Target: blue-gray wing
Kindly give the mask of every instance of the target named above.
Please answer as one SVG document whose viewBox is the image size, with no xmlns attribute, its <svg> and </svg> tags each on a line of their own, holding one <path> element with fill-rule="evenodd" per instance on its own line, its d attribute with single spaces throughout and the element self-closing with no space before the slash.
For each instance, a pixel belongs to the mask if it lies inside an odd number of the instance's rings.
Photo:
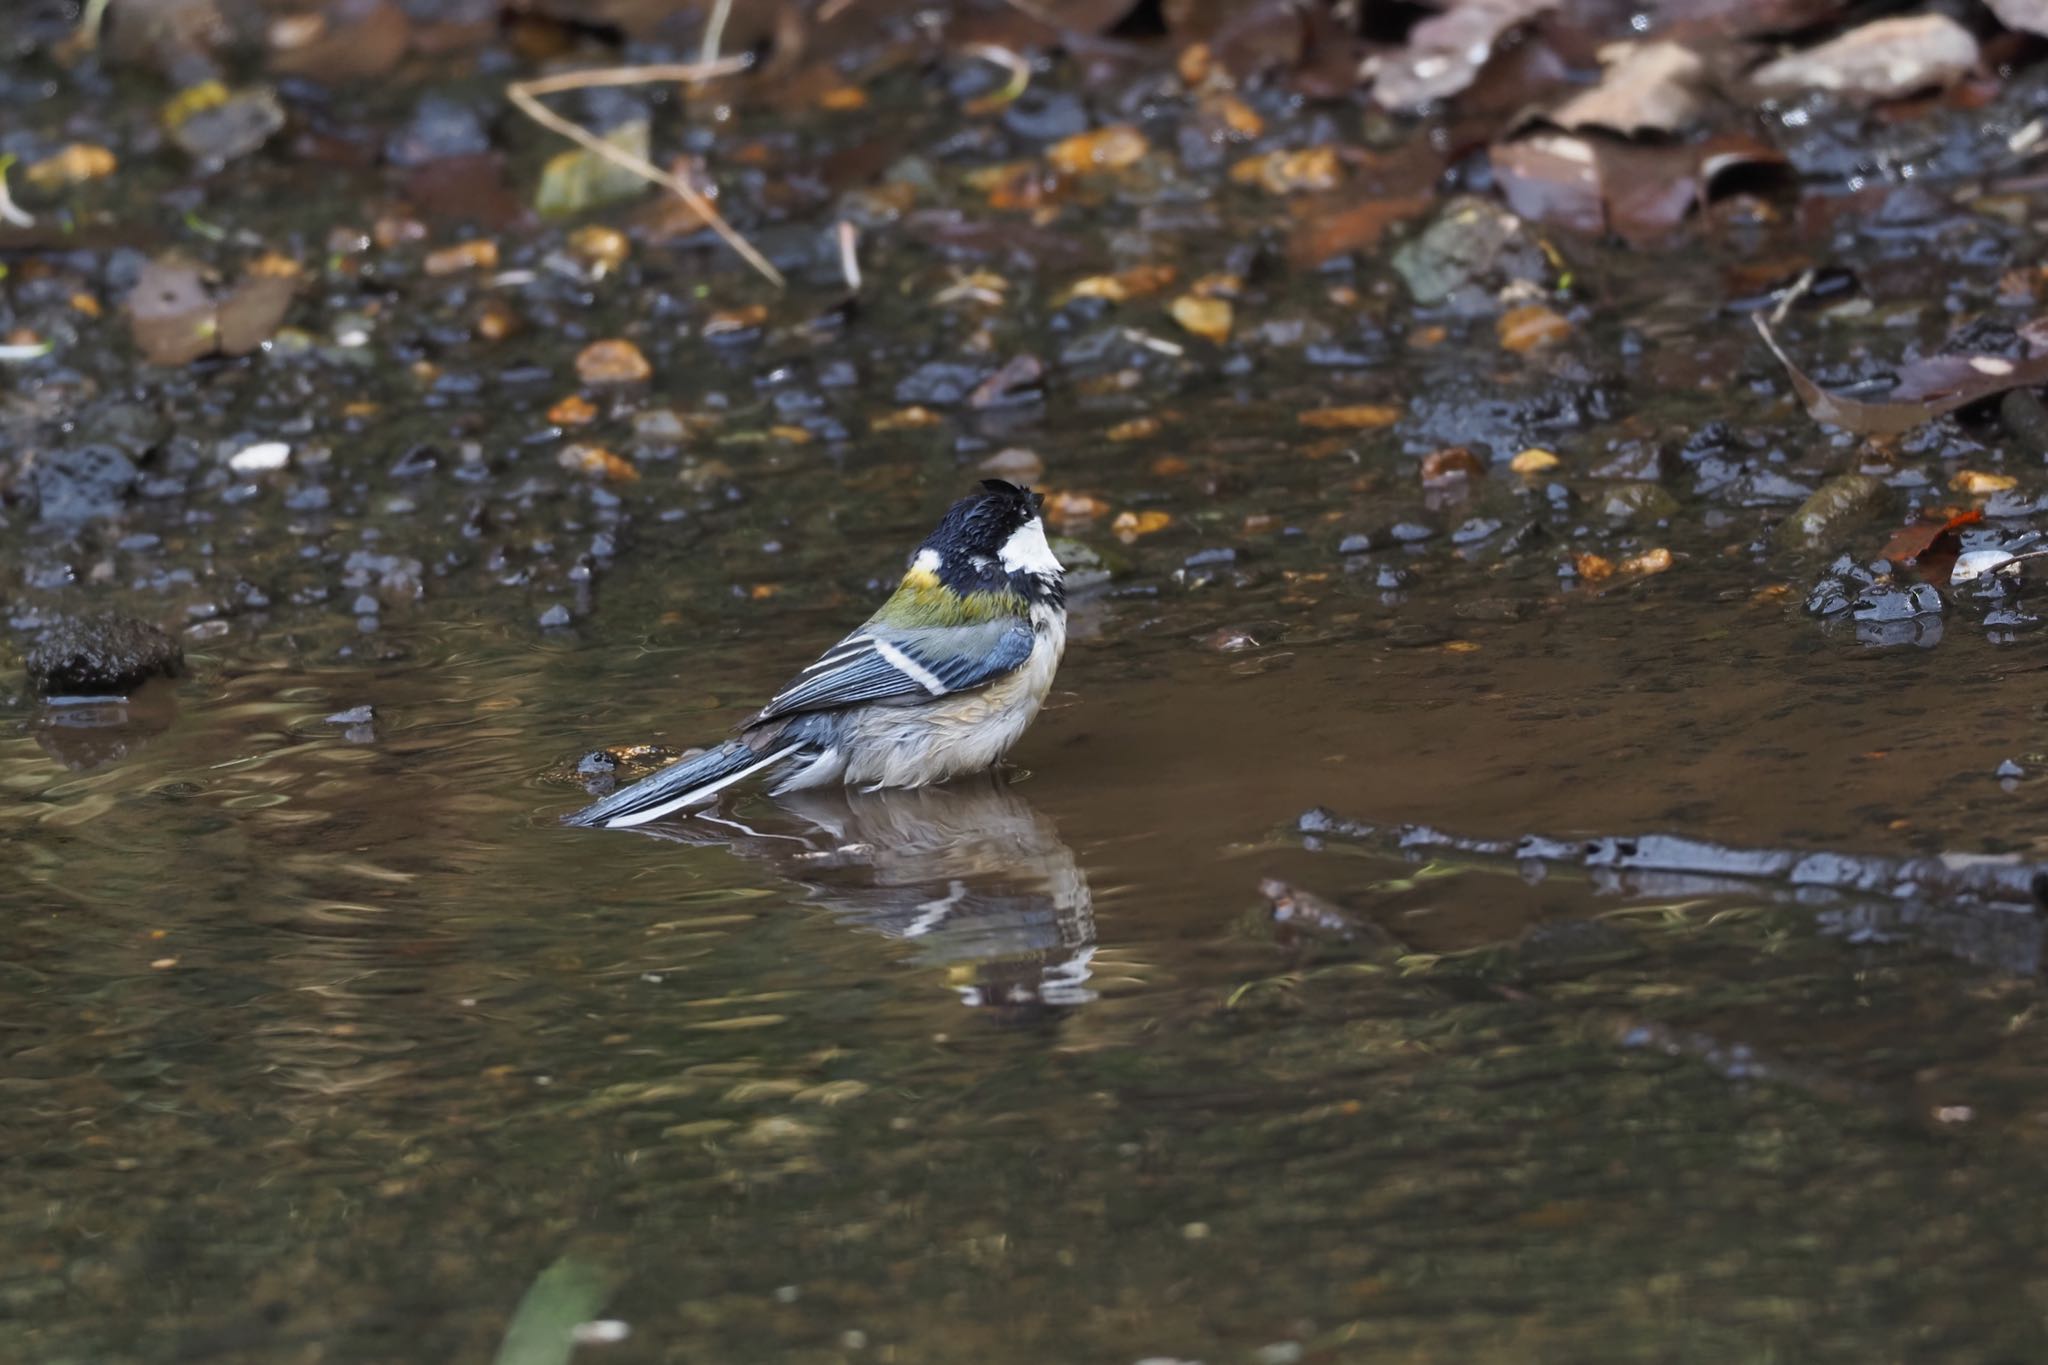
<svg viewBox="0 0 2048 1365">
<path fill-rule="evenodd" d="M 1029 622 L 1013 620 L 962 626 L 898 629 L 869 623 L 831 648 L 773 698 L 750 725 L 793 713 L 835 709 L 859 702 L 908 700 L 937 697 L 982 687 L 1017 669 L 1030 657 L 1036 638 Z"/>
</svg>

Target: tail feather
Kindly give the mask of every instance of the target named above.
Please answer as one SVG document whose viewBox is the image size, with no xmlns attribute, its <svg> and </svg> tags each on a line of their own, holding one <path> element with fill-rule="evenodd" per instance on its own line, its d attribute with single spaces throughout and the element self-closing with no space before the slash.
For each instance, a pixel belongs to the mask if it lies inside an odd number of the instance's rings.
<svg viewBox="0 0 2048 1365">
<path fill-rule="evenodd" d="M 705 753 L 679 761 L 562 819 L 565 824 L 579 826 L 630 827 L 649 822 L 686 806 L 701 803 L 727 786 L 776 763 L 803 746 L 797 743 L 784 743 L 762 753 L 740 740 L 733 740 Z"/>
</svg>

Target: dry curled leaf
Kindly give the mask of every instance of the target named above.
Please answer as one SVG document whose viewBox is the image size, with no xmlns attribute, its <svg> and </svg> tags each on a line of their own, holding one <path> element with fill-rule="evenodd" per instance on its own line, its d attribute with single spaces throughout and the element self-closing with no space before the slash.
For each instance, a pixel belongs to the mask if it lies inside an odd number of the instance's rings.
<svg viewBox="0 0 2048 1365">
<path fill-rule="evenodd" d="M 1614 576 L 1615 566 L 1612 561 L 1596 553 L 1584 552 L 1573 555 L 1573 562 L 1576 573 L 1580 580 L 1587 583 L 1597 583 Z"/>
<path fill-rule="evenodd" d="M 1933 519 L 1895 530 L 1880 552 L 1881 557 L 1893 563 L 1910 563 L 1957 553 L 1961 546 L 1956 534 L 1962 527 L 1983 521 L 1983 510 L 1974 508 L 1945 517 L 1936 514 Z"/>
<path fill-rule="evenodd" d="M 1760 314 L 1752 318 L 1758 333 L 1784 368 L 1797 395 L 1814 420 L 1860 434 L 1899 435 L 1939 416 L 2008 390 L 2048 383 L 2048 319 L 2038 319 L 2018 329 L 2028 355 L 2018 360 L 1993 355 L 1934 354 L 1909 362 L 1897 371 L 1895 384 L 1882 399 L 1856 399 L 1826 392 L 1794 364 L 1778 342 L 1768 321 Z"/>
<path fill-rule="evenodd" d="M 1694 122 L 1704 103 L 1701 91 L 1709 73 L 1698 53 L 1674 42 L 1660 41 L 1637 45 L 1620 45 L 1601 54 L 1606 67 L 1598 85 L 1571 98 L 1547 115 L 1548 121 L 1569 129 L 1600 127 L 1626 135 L 1645 132 L 1676 133 Z"/>
<path fill-rule="evenodd" d="M 1650 576 L 1668 571 L 1674 564 L 1674 557 L 1669 549 L 1660 547 L 1623 560 L 1617 567 L 1618 573 L 1629 576 Z"/>
<path fill-rule="evenodd" d="M 1816 89 L 1872 99 L 1896 99 L 1928 89 L 1947 88 L 1976 68 L 1980 54 L 1976 38 L 1957 21 L 1939 12 L 1883 19 L 1855 28 L 1822 45 L 1771 61 L 1750 74 L 1751 82 L 1766 89 L 1797 91 Z"/>
<path fill-rule="evenodd" d="M 1425 486 L 1435 487 L 1480 478 L 1487 472 L 1485 466 L 1469 448 L 1462 446 L 1452 446 L 1432 452 L 1424 458 L 1420 469 L 1421 480 Z"/>
<path fill-rule="evenodd" d="M 1536 448 L 1528 448 L 1516 454 L 1509 463 L 1510 470 L 1519 475 L 1535 475 L 1551 472 L 1560 467 L 1561 462 L 1558 456 L 1547 450 Z"/>
</svg>

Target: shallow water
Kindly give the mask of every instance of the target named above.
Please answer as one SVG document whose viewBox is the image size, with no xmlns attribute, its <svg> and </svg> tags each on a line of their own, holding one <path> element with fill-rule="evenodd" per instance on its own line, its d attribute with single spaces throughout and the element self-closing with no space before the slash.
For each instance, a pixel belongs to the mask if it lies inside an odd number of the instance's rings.
<svg viewBox="0 0 2048 1365">
<path fill-rule="evenodd" d="M 2039 1347 L 2043 1039 L 2033 981 L 1916 943 L 1844 944 L 1815 911 L 1757 895 L 1611 896 L 1581 878 L 1304 842 L 1291 821 L 1312 804 L 1490 835 L 1673 830 L 1735 842 L 1851 849 L 2020 846 L 2032 797 L 1989 776 L 2035 720 L 2002 683 L 2014 652 L 1962 637 L 1937 650 L 1867 651 L 1710 588 L 1478 627 L 1474 652 L 1389 642 L 1331 605 L 1264 603 L 1276 642 L 1218 654 L 1190 605 L 1100 595 L 1011 781 L 928 792 L 747 802 L 646 835 L 556 828 L 583 793 L 562 767 L 595 741 L 689 742 L 716 731 L 845 611 L 753 607 L 707 638 L 644 623 L 673 580 L 651 561 L 574 640 L 480 626 L 383 630 L 381 664 L 280 664 L 277 640 L 238 641 L 145 699 L 167 723 L 102 768 L 64 769 L 38 715 L 6 742 L 10 1013 L 7 1352 L 36 1361 L 484 1359 L 529 1280 L 564 1256 L 606 1268 L 629 1337 L 594 1359 L 997 1359 L 1333 1359 L 2022 1359 Z M 1275 873 L 1337 899 L 1399 940 L 1397 951 L 1275 940 L 1256 888 Z M 369 704 L 367 726 L 324 719 Z"/>
</svg>

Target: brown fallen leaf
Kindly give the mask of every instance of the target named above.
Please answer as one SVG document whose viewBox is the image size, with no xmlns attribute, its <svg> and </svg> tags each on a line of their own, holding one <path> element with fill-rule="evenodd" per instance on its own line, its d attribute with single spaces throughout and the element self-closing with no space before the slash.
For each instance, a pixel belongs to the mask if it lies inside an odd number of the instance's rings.
<svg viewBox="0 0 2048 1365">
<path fill-rule="evenodd" d="M 1127 420 L 1113 425 L 1104 433 L 1108 440 L 1121 443 L 1148 439 L 1158 434 L 1163 428 L 1163 422 L 1159 417 L 1149 415 Z"/>
<path fill-rule="evenodd" d="M 1523 353 L 1561 341 L 1570 336 L 1572 329 L 1571 323 L 1555 310 L 1540 304 L 1531 304 L 1509 310 L 1497 322 L 1498 339 L 1504 348 L 1517 353 Z"/>
<path fill-rule="evenodd" d="M 1487 468 L 1468 447 L 1454 446 L 1433 451 L 1423 459 L 1420 471 L 1421 482 L 1426 486 L 1436 487 L 1478 479 L 1484 476 Z"/>
<path fill-rule="evenodd" d="M 1572 130 L 1598 126 L 1625 135 L 1647 132 L 1671 134 L 1692 125 L 1704 107 L 1703 89 L 1708 73 L 1699 54 L 1675 42 L 1659 41 L 1639 45 L 1618 44 L 1600 54 L 1606 67 L 1598 85 L 1571 98 L 1545 116 L 1550 123 Z"/>
<path fill-rule="evenodd" d="M 1746 135 L 1732 134 L 1693 144 L 1648 145 L 1559 133 L 1544 133 L 1492 146 L 1488 154 L 1503 196 L 1518 215 L 1529 221 L 1595 234 L 1607 229 L 1633 241 L 1654 240 L 1667 234 L 1712 194 L 1717 180 L 1739 169 L 1778 174 L 1787 166 L 1782 153 Z"/>
<path fill-rule="evenodd" d="M 1065 174 L 1076 175 L 1097 171 L 1125 169 L 1141 160 L 1150 147 L 1144 136 L 1134 125 L 1117 124 L 1064 138 L 1047 149 L 1046 158 L 1055 169 Z"/>
<path fill-rule="evenodd" d="M 1401 408 L 1380 404 L 1358 404 L 1304 411 L 1297 418 L 1302 425 L 1316 429 L 1349 430 L 1369 430 L 1387 427 L 1399 421 L 1402 415 Z"/>
<path fill-rule="evenodd" d="M 606 339 L 594 342 L 584 348 L 576 357 L 575 366 L 579 379 L 586 384 L 614 384 L 642 382 L 652 375 L 651 365 L 637 346 L 630 341 L 622 339 Z"/>
<path fill-rule="evenodd" d="M 1298 266 L 1313 267 L 1349 251 L 1372 251 L 1391 227 L 1423 215 L 1435 202 L 1434 196 L 1418 194 L 1386 198 L 1372 197 L 1334 209 L 1324 202 L 1304 203 L 1296 208 L 1300 220 L 1289 239 L 1287 255 Z"/>
<path fill-rule="evenodd" d="M 1470 86 L 1492 53 L 1496 42 L 1512 28 L 1554 7 L 1558 0 L 1456 0 L 1447 10 L 1413 25 L 1402 51 L 1368 64 L 1374 78 L 1372 97 L 1383 109 L 1406 110 L 1458 94 Z"/>
<path fill-rule="evenodd" d="M 272 336 L 290 305 L 298 280 L 295 264 L 288 274 L 279 264 L 260 262 L 261 274 L 255 267 L 233 288 L 217 299 L 210 293 L 197 265 L 166 256 L 146 263 L 127 299 L 131 336 L 150 364 L 181 365 L 210 354 L 245 355 L 255 350 Z"/>
<path fill-rule="evenodd" d="M 1895 385 L 1882 400 L 1864 400 L 1828 393 L 1797 367 L 1782 349 L 1764 315 L 1756 314 L 1752 320 L 1764 342 L 1785 369 L 1792 386 L 1810 415 L 1817 421 L 1859 434 L 1894 435 L 1909 431 L 1934 418 L 2011 389 L 2048 384 L 2048 319 L 2037 319 L 2019 329 L 2030 354 L 2018 361 L 1999 356 L 1940 354 L 1922 357 L 1899 368 Z"/>
<path fill-rule="evenodd" d="M 1976 68 L 1980 56 L 1976 38 L 1957 21 L 1939 12 L 1883 19 L 1855 28 L 1822 45 L 1771 61 L 1749 74 L 1752 83 L 1764 89 L 1794 91 L 1817 89 L 1871 100 L 1900 98 L 1929 89 L 1945 89 Z"/>
<path fill-rule="evenodd" d="M 404 9 L 394 0 L 357 0 L 353 3 L 329 5 L 326 13 L 296 17 L 300 22 L 280 22 L 270 27 L 271 68 L 275 73 L 310 76 L 325 82 L 365 80 L 386 74 L 398 64 L 412 41 L 412 24 Z"/>
<path fill-rule="evenodd" d="M 1909 563 L 1956 554 L 1960 551 L 1960 542 L 1956 534 L 1960 528 L 1983 521 L 1983 510 L 1974 508 L 1945 518 L 1940 516 L 1895 531 L 1880 552 L 1882 558 L 1894 563 Z"/>
</svg>

